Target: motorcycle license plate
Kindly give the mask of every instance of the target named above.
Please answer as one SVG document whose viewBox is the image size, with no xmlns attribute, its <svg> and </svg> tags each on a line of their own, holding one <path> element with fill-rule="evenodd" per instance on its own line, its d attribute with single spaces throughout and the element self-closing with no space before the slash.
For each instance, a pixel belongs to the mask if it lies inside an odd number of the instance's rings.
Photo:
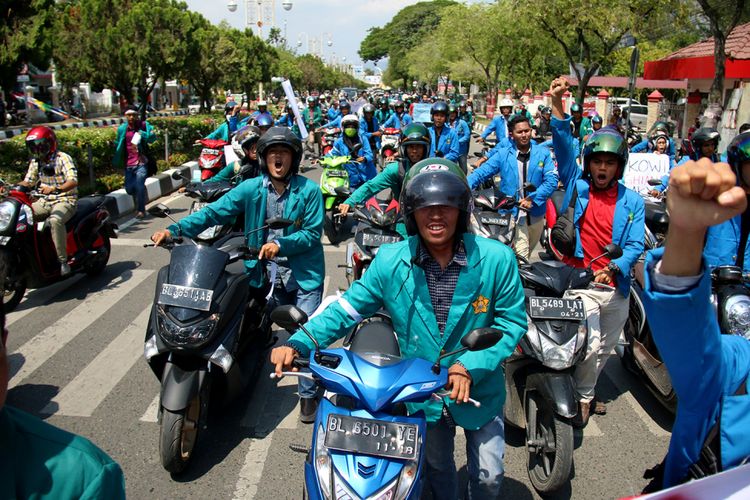
<svg viewBox="0 0 750 500">
<path fill-rule="evenodd" d="M 391 243 L 395 243 L 402 240 L 399 236 L 382 234 L 372 233 L 364 233 L 363 235 L 362 244 L 366 246 L 379 246 L 385 244 Z"/>
<path fill-rule="evenodd" d="M 568 299 L 545 297 L 537 297 L 533 296 L 529 298 L 529 314 L 532 318 L 539 319 L 548 319 L 585 320 L 585 310 L 583 302 L 579 299 Z"/>
<path fill-rule="evenodd" d="M 343 178 L 348 176 L 348 175 L 347 171 L 343 170 L 329 170 L 325 172 L 328 177 L 334 177 Z"/>
<path fill-rule="evenodd" d="M 166 305 L 206 311 L 210 309 L 211 302 L 213 294 L 213 290 L 176 285 L 168 284 L 163 284 L 159 296 L 157 303 L 162 305 Z"/>
<path fill-rule="evenodd" d="M 418 428 L 416 424 L 401 423 L 359 418 L 329 413 L 326 429 L 325 446 L 331 449 L 348 452 L 408 460 L 416 460 L 417 452 Z"/>
<path fill-rule="evenodd" d="M 221 152 L 221 151 L 217 149 L 205 148 L 201 151 L 201 155 L 205 155 L 218 156 Z"/>
<path fill-rule="evenodd" d="M 483 224 L 503 226 L 508 226 L 510 219 L 510 215 L 502 215 L 492 216 L 482 214 L 484 215 L 480 215 L 480 220 Z"/>
</svg>

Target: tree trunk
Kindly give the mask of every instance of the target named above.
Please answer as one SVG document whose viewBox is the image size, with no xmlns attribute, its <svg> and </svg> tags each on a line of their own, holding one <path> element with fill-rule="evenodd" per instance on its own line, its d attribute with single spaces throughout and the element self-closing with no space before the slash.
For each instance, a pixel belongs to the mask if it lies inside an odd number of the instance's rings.
<svg viewBox="0 0 750 500">
<path fill-rule="evenodd" d="M 709 94 L 709 103 L 713 103 L 721 105 L 723 108 L 723 94 L 725 67 L 726 58 L 725 49 L 726 38 L 720 30 L 714 30 L 713 36 L 715 40 L 714 47 L 715 69 L 715 75 Z"/>
</svg>

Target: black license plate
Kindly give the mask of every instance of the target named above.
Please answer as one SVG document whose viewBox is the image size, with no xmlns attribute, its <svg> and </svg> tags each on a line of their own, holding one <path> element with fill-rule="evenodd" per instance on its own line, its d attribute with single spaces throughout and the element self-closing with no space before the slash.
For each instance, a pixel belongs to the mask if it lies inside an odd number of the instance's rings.
<svg viewBox="0 0 750 500">
<path fill-rule="evenodd" d="M 325 174 L 329 177 L 336 177 L 341 178 L 348 177 L 348 172 L 344 170 L 327 170 Z"/>
<path fill-rule="evenodd" d="M 508 226 L 510 219 L 510 215 L 502 215 L 494 216 L 484 215 L 480 215 L 480 221 L 484 224 L 503 226 Z"/>
<path fill-rule="evenodd" d="M 210 309 L 213 294 L 213 290 L 176 285 L 168 284 L 163 284 L 158 299 L 159 304 L 206 311 Z"/>
<path fill-rule="evenodd" d="M 385 457 L 408 460 L 416 459 L 419 430 L 416 424 L 399 423 L 353 417 L 336 414 L 329 414 L 326 428 L 325 447 L 336 450 Z"/>
<path fill-rule="evenodd" d="M 529 314 L 532 318 L 541 319 L 554 319 L 581 320 L 585 320 L 585 308 L 582 300 L 578 299 L 568 299 L 545 297 L 537 297 L 533 296 L 529 298 Z"/>
<path fill-rule="evenodd" d="M 362 244 L 366 246 L 379 246 L 385 244 L 394 243 L 402 240 L 400 236 L 383 234 L 371 233 L 363 233 Z"/>
</svg>

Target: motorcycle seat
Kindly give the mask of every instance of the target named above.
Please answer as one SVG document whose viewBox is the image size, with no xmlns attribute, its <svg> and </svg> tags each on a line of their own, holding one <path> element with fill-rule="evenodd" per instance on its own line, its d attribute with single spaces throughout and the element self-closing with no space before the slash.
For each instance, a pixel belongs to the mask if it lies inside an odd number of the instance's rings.
<svg viewBox="0 0 750 500">
<path fill-rule="evenodd" d="M 74 228 L 85 218 L 101 207 L 105 202 L 105 196 L 101 195 L 90 195 L 92 196 L 85 197 L 78 200 L 75 214 L 66 223 L 66 230 L 70 231 Z"/>
</svg>

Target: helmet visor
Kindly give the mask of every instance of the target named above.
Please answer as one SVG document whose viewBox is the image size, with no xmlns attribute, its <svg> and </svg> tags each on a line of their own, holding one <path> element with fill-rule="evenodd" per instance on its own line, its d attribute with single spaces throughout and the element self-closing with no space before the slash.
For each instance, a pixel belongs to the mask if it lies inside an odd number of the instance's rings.
<svg viewBox="0 0 750 500">
<path fill-rule="evenodd" d="M 728 149 L 727 154 L 729 163 L 738 168 L 740 168 L 744 162 L 750 161 L 750 133 L 743 133 L 733 140 Z"/>
<path fill-rule="evenodd" d="M 33 156 L 37 158 L 44 158 L 49 154 L 50 150 L 50 141 L 46 138 L 40 138 L 38 139 L 27 140 L 26 143 L 27 147 Z"/>
</svg>

